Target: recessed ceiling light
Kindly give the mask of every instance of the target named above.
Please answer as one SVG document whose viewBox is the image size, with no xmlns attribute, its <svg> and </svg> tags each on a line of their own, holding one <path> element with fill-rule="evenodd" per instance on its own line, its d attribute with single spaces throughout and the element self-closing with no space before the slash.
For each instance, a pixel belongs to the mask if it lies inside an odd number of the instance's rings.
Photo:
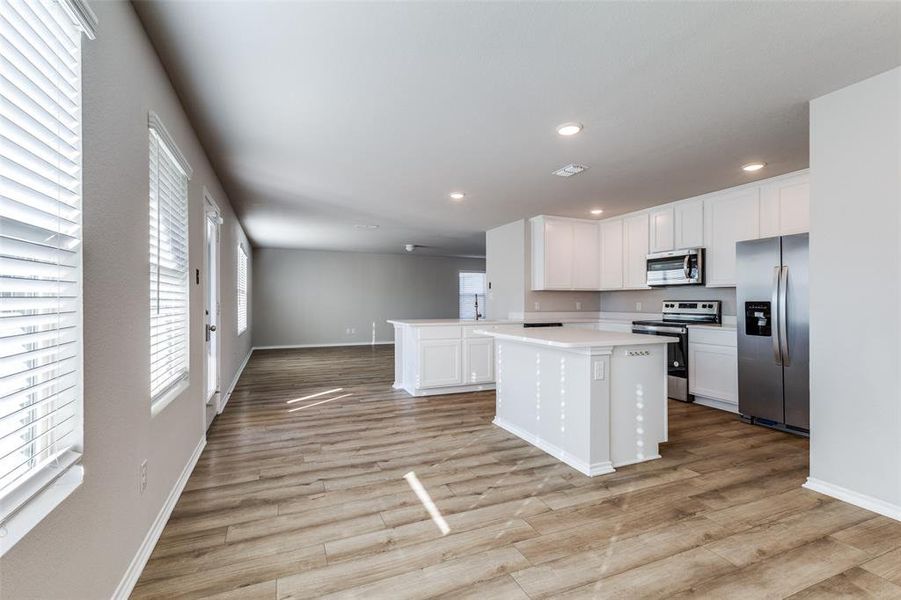
<svg viewBox="0 0 901 600">
<path fill-rule="evenodd" d="M 603 213 L 603 210 L 601 209 L 593 209 L 589 212 L 593 215 L 599 215 Z"/>
<path fill-rule="evenodd" d="M 557 129 L 558 134 L 562 136 L 570 136 L 574 135 L 578 133 L 583 129 L 583 125 L 579 123 L 573 122 L 570 122 L 559 125 Z"/>
<path fill-rule="evenodd" d="M 354 228 L 360 230 L 374 230 L 379 228 L 379 225 L 375 224 L 356 224 L 355 223 Z"/>
<path fill-rule="evenodd" d="M 466 195 L 462 192 L 453 192 L 449 194 L 449 197 L 454 200 L 462 200 L 465 196 Z"/>
<path fill-rule="evenodd" d="M 747 172 L 754 172 L 758 171 L 762 169 L 766 166 L 766 162 L 752 162 L 742 166 L 742 169 Z"/>
</svg>

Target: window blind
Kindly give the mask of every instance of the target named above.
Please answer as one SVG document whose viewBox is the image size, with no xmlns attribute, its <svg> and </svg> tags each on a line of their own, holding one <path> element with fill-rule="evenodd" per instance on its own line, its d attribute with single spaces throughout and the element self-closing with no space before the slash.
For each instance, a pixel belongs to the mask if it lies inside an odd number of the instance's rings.
<svg viewBox="0 0 901 600">
<path fill-rule="evenodd" d="M 180 153 L 167 143 L 168 135 L 162 127 L 154 124 L 155 114 L 151 120 L 150 137 L 150 315 L 150 387 L 151 401 L 156 401 L 188 376 L 189 359 L 188 218 L 188 177 L 179 160 Z"/>
<path fill-rule="evenodd" d="M 248 283 L 247 279 L 248 261 L 248 257 L 243 246 L 239 244 L 238 249 L 237 272 L 237 325 L 238 335 L 246 330 L 248 326 L 248 317 L 247 313 L 248 305 Z"/>
<path fill-rule="evenodd" d="M 18 509 L 27 498 L 19 498 L 18 489 L 38 491 L 34 483 L 49 464 L 72 463 L 71 455 L 65 462 L 60 458 L 81 449 L 81 226 L 82 204 L 81 169 L 81 30 L 66 7 L 57 2 L 2 0 L 0 4 L 0 225 L 0 522 Z"/>
<path fill-rule="evenodd" d="M 461 272 L 459 275 L 459 317 L 462 319 L 477 319 L 476 304 L 476 300 L 478 303 L 478 315 L 480 319 L 485 313 L 485 297 L 486 277 L 485 273 L 469 272 Z"/>
</svg>

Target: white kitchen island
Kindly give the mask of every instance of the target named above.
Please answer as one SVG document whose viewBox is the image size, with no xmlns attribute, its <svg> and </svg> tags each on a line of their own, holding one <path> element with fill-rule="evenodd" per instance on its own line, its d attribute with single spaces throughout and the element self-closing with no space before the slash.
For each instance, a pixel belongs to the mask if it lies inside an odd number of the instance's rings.
<svg viewBox="0 0 901 600">
<path fill-rule="evenodd" d="M 659 458 L 658 444 L 667 440 L 667 395 L 666 344 L 675 342 L 675 338 L 572 328 L 525 328 L 520 325 L 497 325 L 473 330 L 473 334 L 495 338 L 496 411 L 495 424 L 543 450 L 586 475 L 593 476 L 612 472 L 617 467 Z"/>
</svg>

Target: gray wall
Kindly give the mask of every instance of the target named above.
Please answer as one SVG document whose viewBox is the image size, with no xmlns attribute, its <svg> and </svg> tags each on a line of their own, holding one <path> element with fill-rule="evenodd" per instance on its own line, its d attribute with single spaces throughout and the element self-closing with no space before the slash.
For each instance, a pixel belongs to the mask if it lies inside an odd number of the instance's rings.
<svg viewBox="0 0 901 600">
<path fill-rule="evenodd" d="M 901 190 L 901 67 L 811 101 L 811 199 L 810 274 L 811 478 L 882 503 L 884 510 L 894 507 L 895 518 L 901 517 L 901 378 Z"/>
<path fill-rule="evenodd" d="M 203 243 L 202 190 L 205 185 L 223 210 L 222 234 L 223 385 L 227 385 L 250 348 L 250 334 L 236 337 L 234 248 L 243 233 L 130 3 L 92 2 L 99 21 L 96 41 L 84 41 L 84 146 L 84 480 L 81 486 L 4 556 L 0 564 L 0 595 L 4 598 L 49 598 L 90 599 L 109 598 L 117 587 L 178 478 L 204 436 L 202 296 L 201 286 L 191 285 L 191 387 L 152 418 L 149 399 L 148 208 L 148 110 L 157 111 L 195 171 L 189 186 L 190 216 L 189 244 L 191 269 L 201 267 Z M 139 464 L 148 459 L 148 487 L 142 495 L 138 490 Z"/>
<path fill-rule="evenodd" d="M 274 249 L 255 250 L 253 287 L 254 305 L 254 347 L 275 346 L 343 344 L 393 341 L 393 327 L 385 322 L 391 318 L 457 318 L 459 310 L 458 297 L 458 273 L 465 270 L 485 271 L 485 260 L 408 255 Z M 354 334 L 345 333 L 348 328 L 356 329 Z"/>
<path fill-rule="evenodd" d="M 736 293 L 735 288 L 723 288 L 687 286 L 664 287 L 647 290 L 619 291 L 604 292 L 600 293 L 601 310 L 611 312 L 660 312 L 662 301 L 667 300 L 721 300 L 723 315 L 732 316 L 736 315 Z M 637 301 L 642 304 L 640 311 L 636 306 Z"/>
</svg>

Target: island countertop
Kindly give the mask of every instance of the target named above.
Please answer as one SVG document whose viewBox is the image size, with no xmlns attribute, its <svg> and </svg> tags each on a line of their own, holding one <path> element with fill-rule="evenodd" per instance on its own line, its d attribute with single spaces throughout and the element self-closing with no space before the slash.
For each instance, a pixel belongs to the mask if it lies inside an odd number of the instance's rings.
<svg viewBox="0 0 901 600">
<path fill-rule="evenodd" d="M 674 337 L 592 330 L 586 329 L 556 327 L 538 328 L 525 328 L 520 325 L 500 325 L 481 329 L 475 329 L 474 333 L 503 339 L 560 348 L 610 347 L 619 346 L 652 345 L 678 342 L 678 338 Z"/>
</svg>

